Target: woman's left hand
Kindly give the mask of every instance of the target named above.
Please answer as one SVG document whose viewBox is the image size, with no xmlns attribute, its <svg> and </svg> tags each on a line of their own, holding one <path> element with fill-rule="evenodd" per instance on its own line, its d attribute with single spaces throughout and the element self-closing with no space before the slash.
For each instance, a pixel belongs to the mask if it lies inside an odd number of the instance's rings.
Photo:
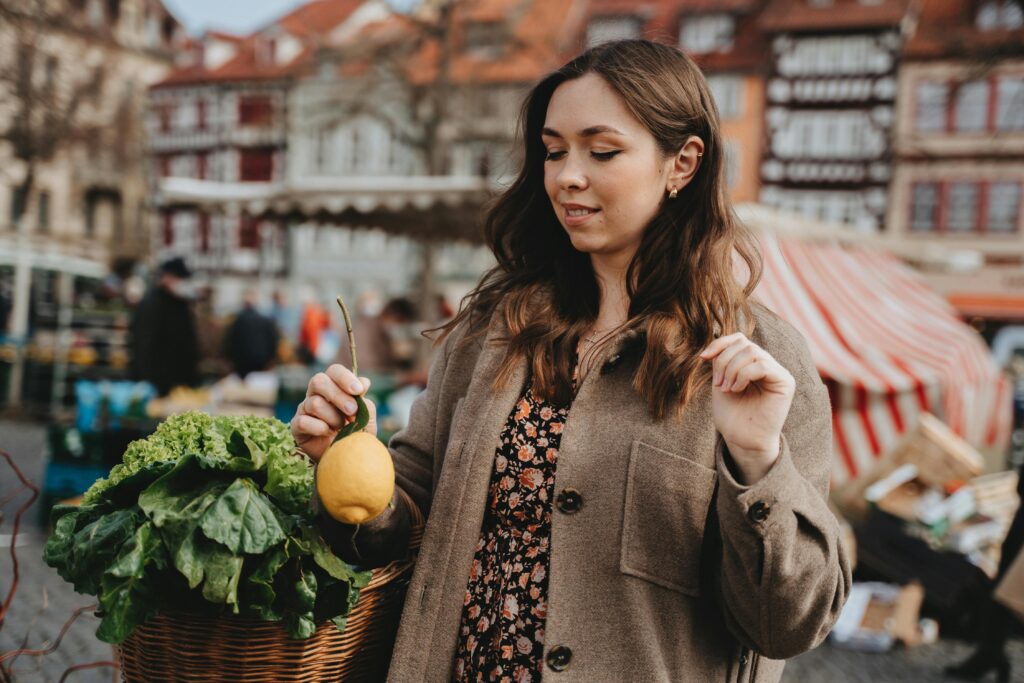
<svg viewBox="0 0 1024 683">
<path fill-rule="evenodd" d="M 714 422 L 746 484 L 754 483 L 767 473 L 779 455 L 781 431 L 791 405 L 795 389 L 795 381 L 791 373 L 765 351 L 740 332 L 717 338 L 700 353 L 701 358 L 712 362 L 712 409 Z"/>
</svg>

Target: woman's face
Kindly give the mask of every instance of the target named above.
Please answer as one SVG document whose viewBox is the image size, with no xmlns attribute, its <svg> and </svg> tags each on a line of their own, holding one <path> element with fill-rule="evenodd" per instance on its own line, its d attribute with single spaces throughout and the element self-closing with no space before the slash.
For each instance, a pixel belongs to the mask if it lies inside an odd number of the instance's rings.
<svg viewBox="0 0 1024 683">
<path fill-rule="evenodd" d="M 675 157 L 662 154 L 654 137 L 628 110 L 620 98 L 599 75 L 590 73 L 557 86 L 549 103 L 543 131 L 543 140 L 547 153 L 544 169 L 545 188 L 556 215 L 577 250 L 626 264 L 638 248 L 644 228 L 655 215 L 667 191 Z"/>
</svg>

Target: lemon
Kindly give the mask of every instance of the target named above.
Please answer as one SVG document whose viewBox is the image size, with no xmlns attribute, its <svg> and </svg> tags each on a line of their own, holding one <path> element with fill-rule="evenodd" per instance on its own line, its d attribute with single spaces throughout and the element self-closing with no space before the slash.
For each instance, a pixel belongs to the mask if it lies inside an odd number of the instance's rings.
<svg viewBox="0 0 1024 683">
<path fill-rule="evenodd" d="M 348 524 L 359 524 L 367 522 L 379 515 L 390 503 L 394 490 L 395 474 L 391 456 L 387 448 L 373 435 L 366 432 L 355 432 L 337 441 L 329 447 L 322 457 L 317 467 L 316 487 L 321 503 L 329 515 L 337 521 Z"/>
</svg>

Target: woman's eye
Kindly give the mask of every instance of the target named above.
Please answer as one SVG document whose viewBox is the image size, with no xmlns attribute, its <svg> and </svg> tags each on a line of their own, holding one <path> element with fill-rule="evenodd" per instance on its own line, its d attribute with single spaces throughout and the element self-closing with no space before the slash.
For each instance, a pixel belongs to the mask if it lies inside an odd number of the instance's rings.
<svg viewBox="0 0 1024 683">
<path fill-rule="evenodd" d="M 615 156 L 621 152 L 621 150 L 613 150 L 615 151 L 601 152 L 595 152 L 597 151 L 591 153 L 593 157 L 601 161 L 606 161 L 611 159 Z"/>
<path fill-rule="evenodd" d="M 546 161 L 552 160 L 556 160 L 560 159 L 565 155 L 565 151 L 547 151 L 545 158 Z"/>
</svg>

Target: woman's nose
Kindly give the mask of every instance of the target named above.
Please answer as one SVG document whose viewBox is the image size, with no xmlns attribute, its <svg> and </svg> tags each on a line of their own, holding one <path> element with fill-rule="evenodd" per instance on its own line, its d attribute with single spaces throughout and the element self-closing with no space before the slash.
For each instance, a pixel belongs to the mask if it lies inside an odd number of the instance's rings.
<svg viewBox="0 0 1024 683">
<path fill-rule="evenodd" d="M 585 187 L 587 183 L 587 177 L 578 158 L 572 154 L 567 154 L 563 165 L 558 175 L 558 182 L 561 189 L 581 189 Z"/>
</svg>

